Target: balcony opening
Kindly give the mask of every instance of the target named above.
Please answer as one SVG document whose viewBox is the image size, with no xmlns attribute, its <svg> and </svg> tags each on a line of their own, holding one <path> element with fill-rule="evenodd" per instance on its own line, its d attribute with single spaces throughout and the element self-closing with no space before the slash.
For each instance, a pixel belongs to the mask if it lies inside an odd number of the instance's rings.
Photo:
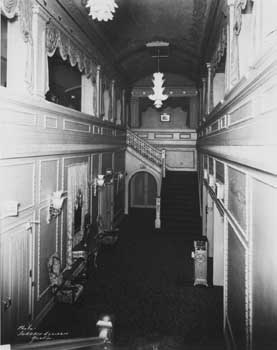
<svg viewBox="0 0 277 350">
<path fill-rule="evenodd" d="M 78 111 L 81 111 L 81 74 L 77 67 L 78 66 L 72 67 L 68 59 L 64 61 L 57 50 L 53 56 L 48 58 L 49 74 L 49 90 L 46 95 L 47 100 L 57 104 L 65 106 Z"/>
</svg>

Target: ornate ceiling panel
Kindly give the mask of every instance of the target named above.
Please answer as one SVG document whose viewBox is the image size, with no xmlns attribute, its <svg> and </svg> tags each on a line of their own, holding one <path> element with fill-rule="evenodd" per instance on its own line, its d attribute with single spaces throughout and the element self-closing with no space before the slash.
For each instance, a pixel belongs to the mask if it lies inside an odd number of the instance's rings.
<svg viewBox="0 0 277 350">
<path fill-rule="evenodd" d="M 129 82 L 133 83 L 137 80 L 153 72 L 157 68 L 155 59 L 151 55 L 145 44 L 152 41 L 165 41 L 170 42 L 169 57 L 161 59 L 160 70 L 180 74 L 187 76 L 191 79 L 197 80 L 199 74 L 200 54 L 211 4 L 219 0 L 116 0 L 118 8 L 112 21 L 104 22 L 93 21 L 88 15 L 88 10 L 85 6 L 87 0 L 58 0 L 72 15 L 82 28 L 92 40 L 102 51 L 104 55 L 110 55 L 112 63 L 123 73 Z"/>
</svg>

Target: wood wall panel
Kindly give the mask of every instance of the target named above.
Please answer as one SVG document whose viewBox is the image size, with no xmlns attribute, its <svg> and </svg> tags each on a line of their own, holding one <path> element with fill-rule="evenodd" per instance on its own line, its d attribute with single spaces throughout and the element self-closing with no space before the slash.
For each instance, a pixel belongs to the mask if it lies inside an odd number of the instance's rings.
<svg viewBox="0 0 277 350">
<path fill-rule="evenodd" d="M 57 224 L 56 219 L 52 219 L 49 225 L 47 222 L 48 206 L 40 209 L 40 222 L 41 222 L 38 234 L 38 255 L 37 253 L 38 261 L 38 298 L 42 298 L 40 297 L 46 292 L 50 284 L 47 263 L 50 256 L 57 251 Z"/>
<path fill-rule="evenodd" d="M 91 128 L 90 124 L 86 123 L 77 122 L 73 120 L 69 120 L 65 119 L 64 122 L 63 129 L 69 131 L 75 131 L 87 133 L 90 133 L 91 129 Z"/>
<path fill-rule="evenodd" d="M 277 188 L 269 185 L 258 180 L 254 179 L 252 188 L 253 192 L 253 201 L 252 205 L 253 209 L 252 217 L 253 237 L 253 252 L 252 256 L 253 264 L 252 268 L 253 278 L 253 349 L 258 350 L 268 348 L 273 349 L 277 343 L 277 335 L 276 331 L 277 317 L 277 262 L 276 258 L 277 246 L 277 236 L 276 232 L 277 222 L 276 210 L 277 206 Z"/>
<path fill-rule="evenodd" d="M 119 151 L 121 152 L 115 152 L 114 157 L 115 157 L 114 159 L 115 163 L 114 165 L 115 171 L 120 171 L 124 170 L 125 166 L 125 152 L 123 151 Z"/>
<path fill-rule="evenodd" d="M 229 223 L 228 228 L 228 301 L 227 305 L 228 309 L 228 316 L 234 338 L 239 350 L 246 350 L 246 325 L 245 316 L 246 312 L 245 303 L 245 289 L 246 285 L 245 268 L 246 261 L 245 260 L 245 249 L 242 245 L 232 226 Z"/>
<path fill-rule="evenodd" d="M 81 156 L 80 155 L 78 156 L 72 156 L 64 157 L 63 162 L 63 178 L 64 182 L 63 184 L 63 188 L 66 192 L 68 189 L 68 166 L 79 163 L 88 163 L 89 161 L 89 155 L 85 155 Z"/>
<path fill-rule="evenodd" d="M 63 207 L 63 209 L 61 217 L 61 224 L 60 243 L 60 249 L 61 265 L 62 269 L 64 269 L 66 265 L 66 260 L 67 244 L 66 246 L 67 238 L 67 199 L 65 199 Z"/>
<path fill-rule="evenodd" d="M 44 116 L 44 128 L 49 129 L 57 129 L 58 127 L 58 119 L 55 117 L 48 116 Z"/>
<path fill-rule="evenodd" d="M 16 330 L 19 325 L 28 324 L 30 311 L 31 311 L 30 298 L 31 289 L 30 284 L 30 277 L 32 246 L 32 233 L 28 230 L 26 230 L 24 223 L 19 222 L 18 225 L 4 234 L 0 235 L 0 245 L 1 249 L 0 260 L 0 275 L 2 280 L 0 284 L 0 289 L 1 301 L 6 301 L 7 297 L 11 299 L 11 305 L 5 312 L 3 307 L 2 309 L 3 313 L 1 313 L 1 329 L 3 333 L 2 344 L 6 344 L 10 341 L 10 337 L 14 337 L 16 334 Z M 27 220 L 32 220 L 32 216 L 28 216 Z"/>
<path fill-rule="evenodd" d="M 50 198 L 53 193 L 54 192 L 58 190 L 59 172 L 59 160 L 57 159 L 46 159 L 48 160 L 44 160 L 40 161 L 40 183 L 39 187 L 40 191 L 39 190 L 40 196 L 40 202 Z"/>
<path fill-rule="evenodd" d="M 166 155 L 166 165 L 169 170 L 192 170 L 196 169 L 195 155 L 195 151 L 193 150 L 168 149 L 167 148 Z"/>
<path fill-rule="evenodd" d="M 29 161 L 31 162 L 17 163 L 15 162 L 0 166 L 0 176 L 1 202 L 9 201 L 11 200 L 19 202 L 19 212 L 21 212 L 25 209 L 32 207 L 34 205 L 35 187 L 35 166 L 33 161 Z"/>
<path fill-rule="evenodd" d="M 112 169 L 113 167 L 113 154 L 109 152 L 110 153 L 103 153 L 102 156 L 102 173 L 105 174 L 105 171 L 108 169 Z"/>
<path fill-rule="evenodd" d="M 245 101 L 244 103 L 239 106 L 238 106 L 233 110 L 229 112 L 229 125 L 232 125 L 241 122 L 250 118 L 251 117 L 253 117 L 252 106 L 252 101 Z"/>
<path fill-rule="evenodd" d="M 209 170 L 209 174 L 214 175 L 214 159 L 211 157 L 209 157 L 208 160 Z"/>
<path fill-rule="evenodd" d="M 247 210 L 246 205 L 246 176 L 244 173 L 237 170 L 231 167 L 228 167 L 228 177 L 229 181 L 228 188 L 228 208 L 232 214 L 244 231 L 246 231 L 246 220 L 247 216 L 246 211 Z"/>
<path fill-rule="evenodd" d="M 223 183 L 225 182 L 225 177 L 224 164 L 222 162 L 216 161 L 216 179 Z"/>
</svg>

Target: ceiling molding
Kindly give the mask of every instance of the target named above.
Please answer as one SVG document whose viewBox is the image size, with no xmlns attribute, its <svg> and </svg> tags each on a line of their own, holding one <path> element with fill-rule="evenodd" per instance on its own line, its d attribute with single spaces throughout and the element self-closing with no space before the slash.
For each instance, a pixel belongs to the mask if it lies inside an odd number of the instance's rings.
<svg viewBox="0 0 277 350">
<path fill-rule="evenodd" d="M 85 6 L 87 0 L 56 0 L 66 10 L 68 15 L 86 38 L 90 41 L 92 49 L 100 53 L 95 55 L 107 76 L 113 79 L 120 79 L 126 84 L 132 84 L 137 80 L 153 72 L 153 59 L 147 51 L 146 43 L 157 41 L 169 42 L 169 54 L 168 63 L 164 65 L 166 71 L 189 76 L 195 81 L 199 79 L 200 63 L 204 60 L 201 56 L 207 37 L 207 29 L 211 24 L 211 17 L 221 0 L 175 0 L 174 4 L 168 0 L 153 1 L 153 3 L 148 0 L 118 0 L 118 7 L 112 21 L 104 22 L 93 21 L 88 14 L 88 10 Z"/>
</svg>

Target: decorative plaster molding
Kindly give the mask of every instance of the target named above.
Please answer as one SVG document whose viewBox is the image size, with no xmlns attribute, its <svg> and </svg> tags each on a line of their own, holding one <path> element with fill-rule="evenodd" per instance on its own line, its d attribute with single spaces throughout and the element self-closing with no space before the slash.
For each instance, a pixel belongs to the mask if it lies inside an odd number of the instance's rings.
<svg viewBox="0 0 277 350">
<path fill-rule="evenodd" d="M 52 57 L 58 47 L 61 56 L 63 60 L 69 59 L 71 66 L 75 66 L 77 63 L 80 72 L 84 71 L 87 77 L 91 77 L 96 78 L 96 64 L 93 63 L 90 57 L 81 49 L 61 30 L 50 21 L 46 27 L 46 44 L 47 52 L 48 56 Z"/>
<path fill-rule="evenodd" d="M 76 122 L 78 121 L 68 119 L 64 119 L 63 122 L 63 130 L 68 131 L 80 132 L 85 133 L 90 133 L 91 131 L 91 126 L 90 124 L 81 122 Z"/>
<path fill-rule="evenodd" d="M 2 0 L 0 3 L 1 10 L 2 10 L 4 15 L 8 18 L 11 19 L 16 16 L 18 12 L 19 0 Z"/>
<path fill-rule="evenodd" d="M 219 64 L 221 60 L 224 55 L 225 51 L 227 48 L 227 26 L 224 26 L 221 30 L 216 49 L 211 60 L 212 64 L 215 67 L 214 72 L 216 72 L 216 69 Z"/>
<path fill-rule="evenodd" d="M 198 92 L 196 88 L 192 86 L 184 86 L 182 87 L 165 87 L 165 91 L 164 93 L 170 96 L 175 97 L 188 97 L 197 96 Z M 131 96 L 132 94 L 132 98 L 147 97 L 148 97 L 148 95 L 152 94 L 152 87 L 144 86 L 146 87 L 135 87 L 132 91 Z"/>
<path fill-rule="evenodd" d="M 30 93 L 32 93 L 33 89 L 33 72 L 34 52 L 32 32 L 33 12 L 33 0 L 2 0 L 0 3 L 0 7 L 4 14 L 7 18 L 12 19 L 16 16 L 18 16 L 19 21 L 22 34 L 23 34 L 23 39 L 27 46 L 27 54 L 25 64 L 25 82 Z"/>
</svg>

